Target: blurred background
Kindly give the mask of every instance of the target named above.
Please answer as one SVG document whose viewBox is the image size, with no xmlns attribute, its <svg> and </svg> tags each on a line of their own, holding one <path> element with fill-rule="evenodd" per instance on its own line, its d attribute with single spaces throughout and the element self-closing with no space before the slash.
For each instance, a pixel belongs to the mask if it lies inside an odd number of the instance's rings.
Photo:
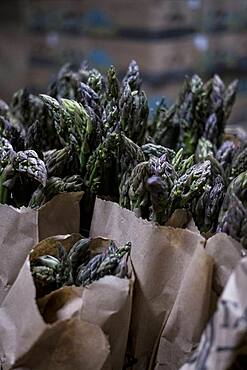
<svg viewBox="0 0 247 370">
<path fill-rule="evenodd" d="M 47 86 L 52 80 L 59 67 L 66 62 L 79 63 L 86 59 L 89 66 L 104 71 L 113 63 L 116 67 L 121 79 L 131 59 L 135 59 L 140 66 L 145 89 L 149 98 L 149 103 L 151 107 L 164 95 L 169 103 L 175 100 L 185 75 L 197 73 L 205 79 L 217 73 L 227 82 L 236 78 L 240 80 L 237 100 L 230 121 L 247 126 L 247 0 L 97 0 L 1 0 L 0 5 L 0 97 L 8 101 L 15 90 L 25 86 L 35 93 L 45 92 Z"/>
</svg>

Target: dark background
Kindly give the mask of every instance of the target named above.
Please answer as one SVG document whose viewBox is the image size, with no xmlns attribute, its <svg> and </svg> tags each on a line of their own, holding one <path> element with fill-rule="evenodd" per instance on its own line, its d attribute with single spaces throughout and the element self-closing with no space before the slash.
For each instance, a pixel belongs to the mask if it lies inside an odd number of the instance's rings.
<svg viewBox="0 0 247 370">
<path fill-rule="evenodd" d="M 25 86 L 37 93 L 43 92 L 59 67 L 65 62 L 71 61 L 78 63 L 86 59 L 89 65 L 103 71 L 112 64 L 116 65 L 120 77 L 123 75 L 131 59 L 136 59 L 141 68 L 144 84 L 151 107 L 163 95 L 171 102 L 175 99 L 184 76 L 198 73 L 205 79 L 217 73 L 227 82 L 237 77 L 240 81 L 238 96 L 231 119 L 231 123 L 239 123 L 247 126 L 247 0 L 87 0 L 1 0 L 0 5 L 0 97 L 8 101 L 15 90 Z"/>
</svg>

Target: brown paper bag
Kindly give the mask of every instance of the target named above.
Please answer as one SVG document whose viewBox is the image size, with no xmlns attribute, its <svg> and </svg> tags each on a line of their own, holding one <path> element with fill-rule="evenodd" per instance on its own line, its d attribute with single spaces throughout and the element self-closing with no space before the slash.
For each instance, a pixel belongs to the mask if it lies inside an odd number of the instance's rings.
<svg viewBox="0 0 247 370">
<path fill-rule="evenodd" d="M 132 243 L 131 256 L 136 279 L 134 293 L 131 327 L 131 339 L 130 344 L 133 354 L 137 360 L 134 369 L 147 369 L 157 339 L 161 334 L 163 325 L 168 319 L 174 306 L 177 311 L 182 300 L 178 295 L 179 291 L 183 287 L 182 283 L 189 274 L 192 262 L 198 258 L 198 250 L 200 250 L 204 268 L 209 275 L 212 268 L 213 260 L 203 252 L 205 241 L 199 234 L 186 229 L 177 229 L 170 227 L 161 227 L 136 217 L 133 212 L 121 208 L 114 203 L 96 199 L 90 234 L 94 236 L 99 235 L 116 240 L 122 243 L 129 239 Z M 193 317 L 188 315 L 185 327 L 190 327 Z M 208 286 L 205 282 L 205 295 Z M 206 296 L 203 302 L 207 302 Z M 201 318 L 206 321 L 207 317 Z"/>
<path fill-rule="evenodd" d="M 57 320 L 68 318 L 68 313 L 75 312 L 80 308 L 80 315 L 81 319 L 100 326 L 109 339 L 111 351 L 112 366 L 114 370 L 122 370 L 124 362 L 129 330 L 132 305 L 132 299 L 134 278 L 131 272 L 131 266 L 129 266 L 130 279 L 123 279 L 113 276 L 106 276 L 85 287 L 64 287 L 49 294 L 38 300 L 38 304 L 41 312 L 46 322 L 53 323 Z M 35 258 L 43 254 L 47 254 L 47 248 L 49 248 L 49 254 L 55 255 L 56 243 L 62 237 L 56 237 L 51 244 L 51 238 L 42 241 L 32 252 L 31 258 Z M 94 253 L 103 251 L 108 244 L 108 240 L 101 238 L 95 238 L 92 243 L 91 251 Z M 73 234 L 62 243 L 66 246 L 67 239 L 67 251 L 73 244 L 69 244 L 73 237 Z M 51 246 L 52 244 L 54 248 L 52 252 Z"/>
<path fill-rule="evenodd" d="M 246 340 L 247 336 L 247 322 L 246 318 L 247 308 L 247 297 L 246 293 L 247 279 L 247 258 L 243 258 L 240 262 L 228 281 L 223 293 L 218 302 L 217 311 L 209 322 L 201 338 L 200 344 L 196 351 L 190 359 L 180 370 L 196 370 L 200 369 L 215 370 L 225 370 L 246 369 L 247 344 Z"/>
<path fill-rule="evenodd" d="M 110 341 L 111 365 L 107 362 L 107 369 L 121 370 L 123 366 L 127 343 L 132 305 L 133 279 L 123 279 L 113 276 L 107 276 L 95 282 L 84 288 L 80 287 L 64 287 L 53 292 L 38 300 L 38 307 L 35 299 L 36 293 L 28 262 L 26 260 L 13 286 L 6 297 L 0 309 L 0 356 L 7 369 L 11 365 L 19 369 L 19 365 L 31 366 L 35 358 L 35 353 L 39 350 L 38 346 L 41 345 L 39 357 L 50 356 L 50 350 L 48 346 L 48 340 L 55 343 L 58 328 L 53 326 L 62 321 L 70 319 L 75 316 L 83 322 L 88 322 L 102 328 Z M 56 255 L 58 242 L 62 242 L 66 250 L 69 250 L 72 246 L 81 236 L 77 234 L 63 236 L 59 236 L 41 241 L 31 252 L 30 259 L 36 258 L 41 255 L 48 254 Z M 103 251 L 108 243 L 107 239 L 97 238 L 92 243 L 93 253 Z M 78 359 L 69 359 L 72 365 L 68 368 L 72 368 L 80 358 L 86 357 L 83 353 Z M 96 347 L 86 350 L 92 355 L 97 348 L 97 340 L 96 336 Z M 92 362 L 84 363 L 85 369 L 95 369 L 88 365 Z M 41 368 L 37 363 L 35 369 L 44 369 L 44 364 L 41 360 Z M 67 337 L 67 326 L 57 326 L 64 330 Z M 97 369 L 105 369 L 99 361 Z M 60 369 L 66 368 L 67 359 Z M 59 353 L 63 350 L 58 346 Z M 54 368 L 59 369 L 55 362 Z M 18 314 L 24 312 L 22 317 Z M 50 360 L 52 366 L 54 361 Z M 52 324 L 52 330 L 49 329 Z M 40 311 L 45 320 L 41 316 Z"/>
<path fill-rule="evenodd" d="M 74 233 L 79 232 L 80 218 L 80 207 L 79 203 L 83 193 L 62 193 L 55 197 L 37 211 L 32 209 L 23 207 L 20 210 L 10 206 L 0 204 L 0 259 L 0 305 L 16 278 L 26 258 L 33 246 L 37 244 L 37 241 L 52 235 Z"/>
<path fill-rule="evenodd" d="M 132 303 L 132 280 L 123 279 L 113 276 L 106 276 L 84 288 L 80 287 L 65 287 L 51 293 L 38 300 L 40 310 L 46 322 L 51 323 L 71 317 L 71 313 L 76 314 L 80 309 L 80 316 L 82 320 L 95 324 L 101 327 L 109 340 L 110 346 L 112 369 L 117 370 L 122 370 L 124 363 L 128 337 L 130 322 Z"/>
<path fill-rule="evenodd" d="M 35 298 L 36 293 L 30 270 L 29 262 L 27 259 L 19 272 L 16 280 L 3 301 L 0 310 L 0 362 L 4 370 L 13 369 L 47 370 L 47 368 L 60 369 L 86 369 L 91 370 L 95 369 L 102 370 L 111 370 L 110 355 L 110 347 L 108 341 L 99 326 L 87 323 L 80 319 L 79 314 L 82 304 L 81 294 L 79 301 L 77 296 L 71 298 L 60 316 L 60 320 L 51 325 L 45 323 L 38 309 Z M 77 321 L 70 320 L 73 316 L 77 316 Z"/>
</svg>

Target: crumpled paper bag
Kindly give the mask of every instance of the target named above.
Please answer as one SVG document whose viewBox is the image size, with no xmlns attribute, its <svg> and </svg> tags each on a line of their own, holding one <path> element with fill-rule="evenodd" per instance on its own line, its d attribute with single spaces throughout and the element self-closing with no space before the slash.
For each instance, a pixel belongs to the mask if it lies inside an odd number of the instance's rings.
<svg viewBox="0 0 247 370">
<path fill-rule="evenodd" d="M 5 369 L 16 368 L 45 369 L 49 368 L 60 369 L 74 368 L 78 369 L 122 369 L 127 343 L 132 305 L 133 279 L 121 279 L 114 276 L 107 276 L 85 287 L 63 287 L 39 299 L 36 304 L 36 292 L 30 269 L 29 260 L 26 260 L 19 273 L 13 285 L 4 300 L 0 308 L 0 357 Z M 78 233 L 73 235 L 58 236 L 41 241 L 31 252 L 30 259 L 49 253 L 55 255 L 58 243 L 62 242 L 66 250 L 70 249 L 75 242 L 81 237 Z M 64 356 L 51 356 L 50 342 L 56 353 L 67 352 L 66 345 L 66 339 L 71 342 L 71 353 Z M 107 241 L 99 238 L 93 241 L 93 246 L 98 252 L 104 249 Z M 93 330 L 88 338 L 84 338 L 83 330 L 85 329 L 86 321 L 98 329 Z M 73 321 L 69 321 L 74 317 L 83 322 L 83 326 L 76 327 Z M 102 335 L 106 335 L 109 339 L 109 343 L 102 339 Z M 56 340 L 58 335 L 63 337 L 61 341 Z M 40 352 L 37 358 L 37 364 L 35 360 L 35 355 Z M 79 345 L 81 340 L 81 348 L 73 347 Z M 49 357 L 48 361 L 38 359 L 43 359 Z M 69 324 L 62 324 L 65 320 Z M 94 358 L 99 358 L 98 363 Z M 72 339 L 69 333 L 75 337 Z M 81 352 L 86 349 L 87 353 Z M 96 335 L 95 340 L 92 335 Z"/>
<path fill-rule="evenodd" d="M 188 312 L 184 306 L 192 302 L 185 299 L 190 286 L 189 282 L 193 283 L 192 290 L 189 294 L 192 300 L 194 292 L 201 289 L 196 283 L 197 275 L 193 276 L 193 268 L 199 264 L 201 268 L 199 276 L 203 283 L 202 302 L 199 303 L 202 310 L 196 313 L 198 321 L 202 319 L 202 328 L 208 318 L 207 307 L 211 290 L 210 284 L 212 276 L 213 264 L 212 258 L 204 251 L 205 239 L 198 234 L 187 229 L 182 229 L 164 226 L 158 226 L 152 223 L 136 217 L 134 213 L 120 207 L 115 203 L 96 199 L 90 232 L 91 236 L 101 235 L 122 242 L 130 239 L 132 244 L 131 257 L 136 279 L 135 283 L 129 345 L 133 356 L 137 361 L 133 369 L 147 369 L 153 353 L 156 349 L 158 340 L 166 322 L 169 328 L 167 335 L 173 347 L 172 354 L 176 357 L 181 349 L 188 351 L 194 346 L 194 336 L 200 336 L 195 329 L 195 333 L 190 333 L 189 329 L 193 324 L 194 318 L 191 314 L 184 317 L 184 328 L 179 332 L 177 327 L 171 328 L 172 324 L 178 319 L 181 324 L 183 310 Z M 176 334 L 179 338 L 178 343 L 181 348 L 176 352 Z M 188 338 L 183 338 L 183 343 L 180 335 L 186 334 Z M 193 302 L 197 302 L 195 297 Z M 206 275 L 204 280 L 203 273 Z"/>
<path fill-rule="evenodd" d="M 83 321 L 79 318 L 78 311 L 81 305 L 77 305 L 77 316 L 76 318 L 74 307 L 66 312 L 69 319 L 60 320 L 51 325 L 44 322 L 38 310 L 35 300 L 35 289 L 30 271 L 29 261 L 26 261 L 23 266 L 17 279 L 0 307 L 0 359 L 3 370 L 16 369 L 45 370 L 49 368 L 60 370 L 64 369 L 93 370 L 108 370 L 112 369 L 110 359 L 110 347 L 107 338 L 100 327 Z"/>
<path fill-rule="evenodd" d="M 129 330 L 132 306 L 132 301 L 134 278 L 130 260 L 129 263 L 129 268 L 130 279 L 125 278 L 123 279 L 113 276 L 106 276 L 85 287 L 64 287 L 52 292 L 37 301 L 41 312 L 46 322 L 52 323 L 59 319 L 63 319 L 68 317 L 68 312 L 75 311 L 78 309 L 77 302 L 80 307 L 80 315 L 81 319 L 100 326 L 109 339 L 111 351 L 112 366 L 114 370 L 122 370 L 124 362 Z M 49 253 L 55 256 L 56 242 L 62 238 L 56 236 L 51 244 L 51 238 L 42 241 L 32 252 L 31 258 L 35 258 L 47 252 L 47 248 L 49 248 Z M 91 244 L 91 251 L 94 253 L 102 252 L 108 244 L 108 240 L 101 238 L 94 238 Z M 73 244 L 78 234 L 74 234 L 67 238 L 67 246 L 66 248 L 66 239 L 64 243 L 65 249 L 69 251 L 70 241 L 73 237 Z"/>
</svg>

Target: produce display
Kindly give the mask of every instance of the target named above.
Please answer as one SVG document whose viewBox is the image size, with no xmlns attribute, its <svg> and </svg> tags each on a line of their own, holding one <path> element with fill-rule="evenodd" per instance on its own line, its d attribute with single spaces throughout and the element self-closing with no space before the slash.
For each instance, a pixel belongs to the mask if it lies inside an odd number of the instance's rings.
<svg viewBox="0 0 247 370">
<path fill-rule="evenodd" d="M 247 134 L 236 126 L 230 129 L 227 124 L 235 99 L 238 82 L 233 80 L 227 87 L 217 74 L 205 82 L 198 76 L 186 77 L 176 102 L 169 107 L 163 98 L 154 110 L 150 110 L 137 63 L 133 60 L 121 82 L 114 67 L 110 67 L 106 76 L 84 64 L 77 69 L 69 65 L 63 66 L 47 90 L 36 96 L 24 89 L 17 91 L 8 104 L 0 99 L 0 216 L 1 220 L 0 247 L 0 363 L 7 369 L 92 369 L 103 370 L 181 369 L 196 370 L 200 367 L 211 370 L 222 364 L 221 370 L 233 368 L 246 369 L 239 356 L 245 343 L 247 302 L 243 293 L 246 279 L 247 219 Z M 224 350 L 219 351 L 219 345 L 224 345 Z"/>
<path fill-rule="evenodd" d="M 224 131 L 234 102 L 238 81 L 234 81 L 227 87 L 217 74 L 205 83 L 196 75 L 191 78 L 186 78 L 177 100 L 172 106 L 167 107 L 163 98 L 154 112 L 149 112 L 147 97 L 141 88 L 142 81 L 137 63 L 132 61 L 121 83 L 118 79 L 114 67 L 110 67 L 106 77 L 94 69 L 90 70 L 84 64 L 77 70 L 73 70 L 68 64 L 63 67 L 45 94 L 34 96 L 25 89 L 15 92 L 9 106 L 1 100 L 0 111 L 1 147 L 0 152 L 1 187 L 1 201 L 16 206 L 40 207 L 59 192 L 86 190 L 92 193 L 117 202 L 122 206 L 134 211 L 138 216 L 164 225 L 176 209 L 184 208 L 190 212 L 199 230 L 204 233 L 224 231 L 247 247 L 246 231 L 247 227 L 247 189 L 247 144 L 246 137 Z"/>
</svg>

